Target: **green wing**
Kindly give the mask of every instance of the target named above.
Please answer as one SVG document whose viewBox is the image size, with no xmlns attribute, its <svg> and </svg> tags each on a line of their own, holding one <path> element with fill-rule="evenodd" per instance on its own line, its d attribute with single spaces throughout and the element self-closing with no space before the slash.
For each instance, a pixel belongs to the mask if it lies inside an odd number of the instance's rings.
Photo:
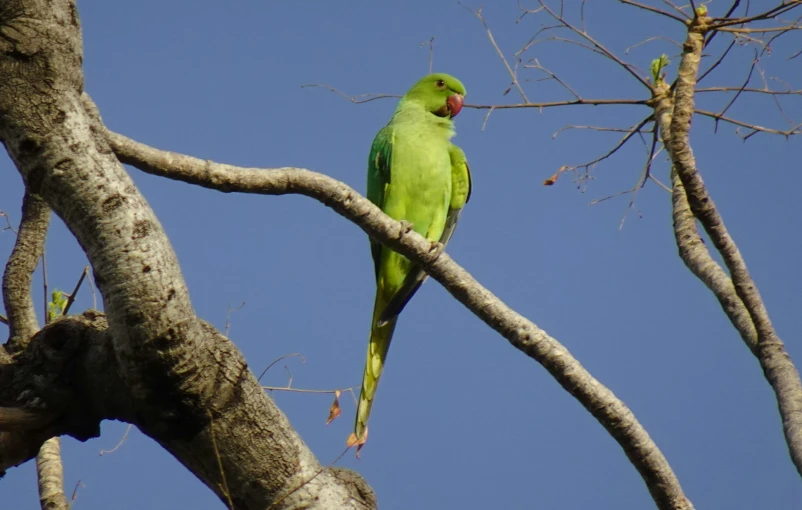
<svg viewBox="0 0 802 510">
<path fill-rule="evenodd" d="M 393 130 L 389 125 L 379 131 L 374 140 L 369 154 L 368 171 L 367 198 L 378 207 L 383 210 L 386 190 L 390 183 L 392 154 L 394 135 Z M 374 264 L 375 275 L 378 281 L 380 259 L 382 247 L 380 243 L 370 237 L 371 251 Z"/>
<path fill-rule="evenodd" d="M 446 245 L 452 236 L 463 208 L 470 198 L 471 192 L 471 181 L 470 170 L 464 152 L 458 147 L 452 144 L 449 151 L 451 159 L 452 185 L 452 195 L 446 220 L 445 227 L 440 239 L 441 244 Z M 382 326 L 400 314 L 417 290 L 428 277 L 424 271 L 415 267 L 406 278 L 402 286 L 387 304 L 378 319 L 378 325 Z M 372 243 L 373 254 L 375 263 L 378 264 L 378 251 Z M 371 159 L 375 159 L 371 151 Z M 389 180 L 389 167 L 388 169 L 388 182 Z"/>
</svg>

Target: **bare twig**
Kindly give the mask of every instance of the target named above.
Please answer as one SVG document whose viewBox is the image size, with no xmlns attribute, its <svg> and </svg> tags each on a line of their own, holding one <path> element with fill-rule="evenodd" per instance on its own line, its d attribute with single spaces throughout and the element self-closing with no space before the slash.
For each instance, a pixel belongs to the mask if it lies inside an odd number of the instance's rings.
<svg viewBox="0 0 802 510">
<path fill-rule="evenodd" d="M 97 294 L 96 289 L 94 285 L 92 277 L 90 276 L 91 277 L 87 279 L 88 284 L 89 284 L 92 295 L 93 305 L 93 309 L 97 311 Z"/>
<path fill-rule="evenodd" d="M 554 73 L 542 66 L 537 58 L 535 58 L 530 60 L 531 64 L 524 65 L 524 68 L 540 70 L 542 72 L 548 75 L 549 79 L 551 79 L 557 82 L 570 93 L 574 96 L 576 100 L 582 100 L 578 93 L 565 82 L 561 79 Z"/>
<path fill-rule="evenodd" d="M 231 314 L 235 311 L 242 309 L 246 305 L 244 300 L 239 306 L 233 308 L 229 305 L 227 309 L 225 325 L 225 336 L 229 336 L 229 333 L 231 325 Z"/>
<path fill-rule="evenodd" d="M 464 8 L 473 14 L 479 19 L 486 31 L 489 40 L 506 69 L 512 81 L 510 87 L 514 86 L 525 103 L 530 103 L 524 91 L 519 82 L 516 71 L 509 64 L 504 54 L 498 45 L 482 13 L 482 9 L 481 8 L 473 10 L 463 5 Z M 505 95 L 510 89 L 506 89 Z"/>
<path fill-rule="evenodd" d="M 655 13 L 675 20 L 685 24 L 688 18 L 679 16 L 668 12 L 664 10 L 651 6 L 639 3 L 632 0 L 619 0 L 621 3 L 629 5 Z"/>
<path fill-rule="evenodd" d="M 89 270 L 89 266 L 85 266 L 85 267 L 78 280 L 73 290 L 69 295 L 68 299 L 64 307 L 62 314 L 65 317 L 68 313 L 70 308 L 74 302 L 81 285 L 85 278 L 88 274 Z"/>
<path fill-rule="evenodd" d="M 78 490 L 79 488 L 83 488 L 87 487 L 81 482 L 83 481 L 79 479 L 76 483 L 73 490 L 70 500 L 70 507 L 73 507 L 72 506 L 77 499 L 78 495 Z"/>
<path fill-rule="evenodd" d="M 585 31 L 576 27 L 567 21 L 561 12 L 557 14 L 545 4 L 544 0 L 538 0 L 543 9 L 556 21 L 566 28 L 590 43 L 597 51 L 616 63 L 643 85 L 650 91 L 653 91 L 653 85 L 633 70 L 633 66 L 624 62 L 618 57 Z"/>
<path fill-rule="evenodd" d="M 758 60 L 757 52 L 755 52 L 755 55 L 746 77 L 742 85 L 741 86 L 725 106 L 719 113 L 719 116 L 723 116 L 742 94 L 744 89 L 749 83 L 751 81 L 752 75 L 757 64 Z"/>
<path fill-rule="evenodd" d="M 715 69 L 721 64 L 735 45 L 736 41 L 733 39 L 725 50 L 711 66 L 704 72 L 700 76 L 695 83 L 699 83 L 703 80 Z M 708 40 L 709 41 L 715 34 L 714 32 Z"/>
<path fill-rule="evenodd" d="M 802 95 L 802 89 L 792 90 L 772 90 L 766 87 L 762 89 L 746 87 L 732 87 L 723 86 L 719 87 L 696 88 L 695 93 L 720 92 L 732 92 L 755 93 L 771 95 Z"/>
<path fill-rule="evenodd" d="M 403 96 L 388 94 L 363 94 L 355 96 L 349 96 L 330 86 L 322 84 L 306 84 L 301 86 L 301 88 L 319 87 L 326 89 L 339 95 L 351 102 L 355 104 L 360 104 L 370 102 L 378 99 L 389 98 L 399 98 Z"/>
<path fill-rule="evenodd" d="M 235 510 L 231 496 L 222 462 L 216 440 L 216 434 L 214 430 L 214 419 L 210 410 L 206 412 L 210 420 L 211 436 L 212 443 L 218 465 L 219 473 L 221 477 L 222 483 L 217 485 L 220 490 L 226 498 L 229 510 Z"/>
<path fill-rule="evenodd" d="M 5 222 L 6 222 L 6 226 L 1 229 L 0 228 L 0 232 L 5 232 L 3 231 L 9 230 L 16 234 L 17 232 L 11 224 L 10 219 L 7 213 L 1 210 L 0 211 L 0 217 L 4 218 Z"/>
<path fill-rule="evenodd" d="M 334 394 L 339 391 L 340 392 L 347 391 L 353 393 L 353 388 L 346 388 L 331 390 L 321 390 L 307 389 L 293 388 L 289 386 L 284 387 L 266 386 L 262 386 L 263 389 L 270 391 L 281 391 L 303 393 L 326 394 Z"/>
<path fill-rule="evenodd" d="M 585 169 L 586 173 L 594 166 L 600 162 L 612 156 L 637 134 L 640 134 L 645 125 L 653 120 L 653 116 L 649 115 L 636 125 L 629 129 L 616 145 L 601 156 L 591 161 L 577 165 L 568 165 L 561 167 L 559 171 L 547 181 L 550 185 L 557 179 L 558 175 L 564 172 L 580 169 Z M 594 202 L 594 203 L 606 200 L 606 198 Z"/>
<path fill-rule="evenodd" d="M 48 295 L 48 279 L 47 274 L 46 251 L 43 246 L 41 257 L 42 278 L 43 298 L 43 306 L 44 322 L 46 325 L 49 321 L 49 316 L 48 311 L 50 299 Z"/>
<path fill-rule="evenodd" d="M 580 105 L 591 106 L 636 105 L 647 105 L 649 101 L 646 99 L 589 99 L 580 98 L 572 100 L 545 102 L 536 103 L 532 102 L 526 103 L 502 104 L 493 105 L 487 104 L 474 104 L 468 103 L 464 104 L 465 108 L 484 110 L 532 108 L 542 109 L 563 106 L 576 106 Z M 360 104 L 372 101 L 378 99 L 395 98 L 399 98 L 402 96 L 387 94 L 362 94 L 355 96 L 350 96 L 328 85 L 316 84 L 309 84 L 301 87 L 320 87 L 335 93 L 338 95 L 355 104 Z"/>
<path fill-rule="evenodd" d="M 668 5 L 669 6 L 679 14 L 683 17 L 688 18 L 686 19 L 691 19 L 691 16 L 689 16 L 682 10 L 686 7 L 685 6 L 681 7 L 678 7 L 668 0 L 662 0 L 664 4 Z"/>
<path fill-rule="evenodd" d="M 640 46 L 656 40 L 663 40 L 668 42 L 676 46 L 681 50 L 681 44 L 674 40 L 670 38 L 663 36 L 654 36 L 646 39 L 626 48 L 624 53 L 628 55 L 630 51 Z"/>
<path fill-rule="evenodd" d="M 715 119 L 717 122 L 722 121 L 752 130 L 754 132 L 743 137 L 747 139 L 757 132 L 761 132 L 780 135 L 787 137 L 799 134 L 802 132 L 802 124 L 797 125 L 787 130 L 780 130 L 771 128 L 767 128 L 762 126 L 741 121 L 713 112 L 705 110 L 695 109 L 694 112 L 701 115 Z"/>
<path fill-rule="evenodd" d="M 112 453 L 119 449 L 126 440 L 130 431 L 132 427 L 132 424 L 128 424 L 125 431 L 123 435 L 117 444 L 110 450 L 101 449 L 99 452 L 99 456 L 106 454 Z"/>
<path fill-rule="evenodd" d="M 277 363 L 282 360 L 292 357 L 296 357 L 300 359 L 302 363 L 306 362 L 305 358 L 299 353 L 292 353 L 280 357 L 275 360 L 268 365 L 259 376 L 256 381 L 260 381 L 263 376 Z"/>
<path fill-rule="evenodd" d="M 433 69 L 433 63 L 434 41 L 435 37 L 433 36 L 427 41 L 422 42 L 420 45 L 422 47 L 427 45 L 429 49 L 428 54 L 428 73 L 432 75 Z"/>
</svg>

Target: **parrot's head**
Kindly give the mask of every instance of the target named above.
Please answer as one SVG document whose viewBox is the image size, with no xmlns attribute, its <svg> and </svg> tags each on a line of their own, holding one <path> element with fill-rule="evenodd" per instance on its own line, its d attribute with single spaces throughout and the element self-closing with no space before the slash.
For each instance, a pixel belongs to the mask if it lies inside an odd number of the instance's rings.
<svg viewBox="0 0 802 510">
<path fill-rule="evenodd" d="M 405 95 L 405 99 L 413 100 L 422 104 L 426 110 L 440 117 L 453 118 L 461 111 L 466 93 L 465 87 L 459 80 L 447 74 L 437 73 L 426 76 L 417 82 Z"/>
</svg>

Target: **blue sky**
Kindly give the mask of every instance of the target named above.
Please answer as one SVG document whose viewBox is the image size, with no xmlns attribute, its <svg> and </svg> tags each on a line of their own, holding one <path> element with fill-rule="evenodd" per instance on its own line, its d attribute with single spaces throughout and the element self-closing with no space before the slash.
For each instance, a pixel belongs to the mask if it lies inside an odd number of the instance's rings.
<svg viewBox="0 0 802 510">
<path fill-rule="evenodd" d="M 554 132 L 569 124 L 627 127 L 649 114 L 644 106 L 496 111 L 482 131 L 484 112 L 466 109 L 459 115 L 457 143 L 466 150 L 473 173 L 473 195 L 447 251 L 487 287 L 566 345 L 585 367 L 627 403 L 665 454 L 697 508 L 798 508 L 802 487 L 784 444 L 776 403 L 758 365 L 707 290 L 685 268 L 677 255 L 671 228 L 670 195 L 650 181 L 619 231 L 629 195 L 590 206 L 591 201 L 631 188 L 640 176 L 646 152 L 638 141 L 593 170 L 591 180 L 579 187 L 567 173 L 551 188 L 540 184 L 561 166 L 589 161 L 607 151 L 621 135 L 582 131 Z M 374 133 L 390 119 L 394 99 L 354 105 L 322 89 L 300 88 L 307 83 L 326 83 L 348 93 L 402 93 L 428 70 L 427 50 L 419 44 L 435 36 L 434 70 L 456 74 L 468 88 L 468 102 L 490 104 L 518 102 L 504 69 L 476 18 L 452 1 L 369 2 L 365 0 L 239 2 L 181 1 L 108 2 L 83 0 L 78 3 L 84 29 L 86 86 L 110 128 L 154 146 L 232 164 L 263 167 L 296 166 L 322 171 L 364 192 L 366 158 Z M 520 354 L 430 280 L 403 312 L 372 415 L 370 439 L 360 461 L 347 454 L 338 464 L 358 470 L 375 489 L 382 509 L 431 508 L 650 508 L 653 504 L 638 474 L 601 426 L 536 363 Z M 173 240 L 198 315 L 224 329 L 228 306 L 246 305 L 232 314 L 230 334 L 257 373 L 280 356 L 299 352 L 305 357 L 278 363 L 264 378 L 266 384 L 292 387 L 314 389 L 359 387 L 373 296 L 373 273 L 367 239 L 361 230 L 309 198 L 226 195 L 130 171 Z M 802 141 L 760 134 L 743 143 L 732 128 L 696 117 L 691 137 L 700 170 L 760 289 L 777 330 L 794 360 L 802 361 L 802 283 L 798 160 Z M 115 453 L 97 455 L 118 443 L 127 425 L 104 421 L 101 437 L 82 444 L 65 437 L 63 448 L 68 493 L 80 482 L 74 510 L 160 508 L 223 509 L 223 504 L 172 457 L 135 429 Z M 644 99 L 646 90 L 618 67 L 569 45 L 542 42 L 527 54 L 558 74 L 585 97 Z M 277 403 L 323 463 L 336 459 L 352 426 L 354 406 L 346 394 L 341 419 L 325 427 L 330 395 L 275 393 Z M 612 3 L 586 6 L 588 29 L 619 54 L 650 36 L 682 37 L 681 27 Z M 47 243 L 50 285 L 70 290 L 87 260 L 57 218 Z M 546 19 L 529 16 L 518 23 L 516 1 L 489 4 L 484 11 L 501 49 L 509 56 L 524 44 Z M 38 509 L 34 466 L 31 461 L 0 480 L 0 491 L 8 508 Z M 800 48 L 799 34 L 781 40 L 763 61 L 766 78 L 798 79 L 794 62 L 784 60 Z M 0 159 L 0 207 L 18 221 L 22 182 L 5 154 Z M 784 122 L 770 98 L 755 97 L 736 105 L 729 113 L 749 121 L 783 128 Z M 739 84 L 747 74 L 753 50 L 736 46 L 734 58 L 706 80 L 708 86 Z M 661 39 L 631 49 L 626 59 L 644 68 L 662 51 L 675 56 L 678 48 Z M 551 81 L 524 83 L 532 102 L 571 99 Z M 800 100 L 786 100 L 784 114 L 802 121 Z M 0 256 L 4 261 L 15 239 L 8 231 L 0 234 Z M 668 168 L 662 154 L 654 166 L 655 177 L 667 183 Z M 700 107 L 719 109 L 728 98 L 705 95 Z M 89 294 L 82 290 L 75 311 L 91 306 Z"/>
</svg>

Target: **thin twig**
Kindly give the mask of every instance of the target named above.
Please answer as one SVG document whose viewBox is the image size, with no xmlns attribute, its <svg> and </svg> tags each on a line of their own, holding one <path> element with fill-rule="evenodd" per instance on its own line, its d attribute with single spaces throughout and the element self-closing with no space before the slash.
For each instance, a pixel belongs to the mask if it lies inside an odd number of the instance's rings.
<svg viewBox="0 0 802 510">
<path fill-rule="evenodd" d="M 292 357 L 296 357 L 300 359 L 304 363 L 306 362 L 305 358 L 299 353 L 292 353 L 280 357 L 275 360 L 268 365 L 263 371 L 257 379 L 258 382 L 267 372 L 271 368 L 277 363 L 282 360 Z"/>
<path fill-rule="evenodd" d="M 389 98 L 400 98 L 403 96 L 388 94 L 364 94 L 356 96 L 348 96 L 340 91 L 330 86 L 322 84 L 306 84 L 301 86 L 301 88 L 320 87 L 335 93 L 343 97 L 354 104 L 360 104 L 370 102 L 378 99 Z"/>
<path fill-rule="evenodd" d="M 93 310 L 97 310 L 97 295 L 95 286 L 93 282 L 93 279 L 91 277 L 87 279 L 88 284 L 89 284 L 92 295 L 93 305 Z"/>
<path fill-rule="evenodd" d="M 331 394 L 338 392 L 349 391 L 353 393 L 353 388 L 347 388 L 331 390 L 317 390 L 305 389 L 293 388 L 289 386 L 283 387 L 266 386 L 262 386 L 263 389 L 270 391 L 281 391 L 303 393 Z"/>
<path fill-rule="evenodd" d="M 468 103 L 464 104 L 464 108 L 479 109 L 506 109 L 535 108 L 539 109 L 563 106 L 575 106 L 579 105 L 594 106 L 629 105 L 647 105 L 650 101 L 646 99 L 587 99 L 582 98 L 571 100 L 535 103 L 531 102 L 527 103 L 499 104 L 495 105 L 487 104 L 474 104 Z M 355 104 L 361 104 L 379 99 L 394 98 L 399 98 L 403 96 L 388 94 L 362 94 L 355 96 L 350 96 L 331 86 L 320 84 L 308 84 L 301 87 L 317 87 L 326 89 L 338 95 Z"/>
<path fill-rule="evenodd" d="M 129 423 L 123 435 L 117 444 L 110 450 L 101 449 L 99 452 L 99 456 L 106 454 L 112 453 L 119 449 L 126 440 L 133 425 Z"/>
<path fill-rule="evenodd" d="M 723 121 L 738 126 L 753 130 L 753 132 L 742 138 L 747 139 L 757 132 L 765 132 L 765 133 L 781 135 L 787 137 L 802 133 L 802 124 L 797 125 L 788 130 L 779 130 L 748 123 L 705 110 L 695 109 L 694 112 L 701 115 L 715 119 L 717 121 Z"/>
<path fill-rule="evenodd" d="M 229 305 L 227 309 L 225 325 L 225 336 L 229 337 L 229 333 L 231 325 L 231 316 L 232 312 L 237 311 L 241 309 L 245 306 L 246 302 L 244 300 L 239 306 L 233 308 Z"/>
<path fill-rule="evenodd" d="M 695 89 L 695 93 L 720 92 L 731 92 L 738 91 L 746 93 L 759 93 L 773 95 L 802 95 L 802 89 L 792 90 L 772 90 L 768 88 L 763 89 L 746 87 L 727 87 L 723 86 L 721 87 L 715 87 L 699 88 Z"/>
<path fill-rule="evenodd" d="M 670 18 L 676 20 L 680 22 L 684 25 L 688 18 L 686 17 L 681 17 L 663 10 L 650 6 L 639 3 L 632 0 L 618 0 L 622 3 L 630 5 Z"/>
<path fill-rule="evenodd" d="M 46 250 L 43 246 L 41 258 L 42 270 L 43 286 L 44 308 L 44 323 L 47 324 L 49 323 L 49 317 L 48 310 L 49 306 L 48 285 L 47 271 L 46 256 Z"/>
<path fill-rule="evenodd" d="M 435 38 L 433 35 L 429 40 L 421 43 L 420 46 L 428 46 L 429 49 L 428 54 L 428 73 L 432 75 L 433 69 L 433 57 L 434 47 L 433 42 Z"/>
<path fill-rule="evenodd" d="M 616 145 L 601 156 L 591 161 L 582 164 L 562 167 L 558 173 L 561 173 L 567 171 L 571 171 L 582 168 L 587 169 L 610 157 L 625 145 L 635 134 L 639 134 L 645 125 L 653 120 L 653 116 L 651 114 L 629 130 L 619 141 Z"/>
<path fill-rule="evenodd" d="M 0 231 L 4 231 L 9 230 L 13 232 L 15 234 L 17 234 L 17 230 L 15 230 L 10 221 L 10 219 L 7 213 L 1 210 L 0 211 L 0 217 L 4 218 L 7 225 L 7 226 L 1 228 Z"/>
<path fill-rule="evenodd" d="M 461 4 L 464 8 L 475 15 L 479 19 L 486 31 L 489 40 L 505 67 L 512 81 L 512 86 L 514 86 L 525 103 L 530 103 L 523 89 L 520 84 L 516 73 L 510 66 L 506 58 L 497 43 L 484 17 L 483 17 L 481 8 L 473 10 Z"/>
<path fill-rule="evenodd" d="M 228 485 L 222 461 L 217 444 L 214 429 L 214 420 L 211 411 L 206 411 L 210 420 L 210 434 L 214 451 L 218 465 L 219 472 L 222 480 L 222 485 L 217 485 L 226 498 L 229 510 L 235 510 Z"/>
<path fill-rule="evenodd" d="M 653 92 L 653 85 L 633 70 L 631 65 L 624 62 L 586 32 L 573 26 L 561 14 L 557 14 L 548 7 L 543 0 L 538 0 L 543 9 L 547 12 L 557 21 L 561 24 L 593 45 L 597 49 L 607 57 L 615 62 L 643 85 L 651 92 Z"/>
<path fill-rule="evenodd" d="M 81 285 L 87 275 L 89 271 L 89 266 L 85 266 L 73 291 L 69 296 L 67 302 L 64 307 L 62 314 L 65 317 L 68 313 L 70 308 L 74 302 Z"/>
</svg>

